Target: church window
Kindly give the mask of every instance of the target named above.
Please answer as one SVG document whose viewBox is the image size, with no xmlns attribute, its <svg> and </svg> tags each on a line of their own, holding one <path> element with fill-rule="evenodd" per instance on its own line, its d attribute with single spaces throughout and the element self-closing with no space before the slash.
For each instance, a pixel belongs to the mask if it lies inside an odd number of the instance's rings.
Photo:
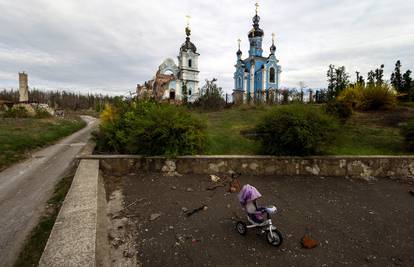
<svg viewBox="0 0 414 267">
<path fill-rule="evenodd" d="M 270 68 L 270 73 L 269 82 L 271 83 L 275 83 L 275 70 L 272 66 L 272 68 Z"/>
<path fill-rule="evenodd" d="M 188 67 L 190 67 L 191 69 L 192 65 L 192 61 L 190 58 L 188 61 Z"/>
<path fill-rule="evenodd" d="M 240 76 L 238 79 L 238 88 L 242 88 L 242 79 Z"/>
<path fill-rule="evenodd" d="M 191 95 L 192 93 L 191 87 L 188 92 L 188 95 Z"/>
</svg>

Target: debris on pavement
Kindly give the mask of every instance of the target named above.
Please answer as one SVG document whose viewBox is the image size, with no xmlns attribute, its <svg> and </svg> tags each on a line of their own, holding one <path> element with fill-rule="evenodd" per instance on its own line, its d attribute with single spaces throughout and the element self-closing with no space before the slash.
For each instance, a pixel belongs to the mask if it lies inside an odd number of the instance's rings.
<svg viewBox="0 0 414 267">
<path fill-rule="evenodd" d="M 159 218 L 161 215 L 160 213 L 156 213 L 151 215 L 149 220 L 152 221 L 153 221 Z"/>
<path fill-rule="evenodd" d="M 113 247 L 117 248 L 124 243 L 125 243 L 125 241 L 118 237 L 115 237 L 112 242 Z"/>
<path fill-rule="evenodd" d="M 241 187 L 239 180 L 236 178 L 235 178 L 230 182 L 230 186 L 228 191 L 232 193 L 235 193 L 240 191 Z"/>
<path fill-rule="evenodd" d="M 128 208 L 135 205 L 136 204 L 141 202 L 147 199 L 145 198 L 141 198 L 133 202 L 127 206 L 125 207 Z"/>
<path fill-rule="evenodd" d="M 369 255 L 364 259 L 369 263 L 373 263 L 375 261 L 377 257 L 374 255 Z"/>
<path fill-rule="evenodd" d="M 206 188 L 207 191 L 212 191 L 218 188 L 223 187 L 226 185 L 224 184 L 220 184 L 210 187 Z"/>
<path fill-rule="evenodd" d="M 212 182 L 217 183 L 220 179 L 221 178 L 215 175 L 210 175 L 211 180 Z"/>
<path fill-rule="evenodd" d="M 194 192 L 194 189 L 190 188 L 187 188 L 186 191 L 189 192 Z"/>
<path fill-rule="evenodd" d="M 314 239 L 313 239 L 308 235 L 304 235 L 301 240 L 302 247 L 306 249 L 311 249 L 315 248 L 318 244 L 318 242 Z"/>
<path fill-rule="evenodd" d="M 207 210 L 209 208 L 205 205 L 202 206 L 198 208 L 194 209 L 191 211 L 185 214 L 189 217 L 192 216 L 194 214 L 199 212 L 203 210 Z"/>
<path fill-rule="evenodd" d="M 181 208 L 181 209 L 183 213 L 187 213 L 188 212 L 188 208 L 184 207 Z"/>
</svg>

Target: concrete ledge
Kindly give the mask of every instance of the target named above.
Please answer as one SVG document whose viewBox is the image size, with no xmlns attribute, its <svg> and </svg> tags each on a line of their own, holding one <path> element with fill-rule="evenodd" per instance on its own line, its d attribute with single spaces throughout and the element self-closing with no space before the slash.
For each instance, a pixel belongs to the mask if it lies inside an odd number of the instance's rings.
<svg viewBox="0 0 414 267">
<path fill-rule="evenodd" d="M 238 172 L 248 175 L 294 176 L 341 177 L 360 178 L 365 180 L 369 180 L 377 178 L 388 178 L 414 182 L 414 156 L 330 156 L 296 157 L 252 156 L 186 156 L 169 159 L 165 157 L 147 157 L 132 155 L 91 155 L 83 158 L 100 160 L 101 169 L 114 175 L 123 175 L 133 172 L 146 171 L 172 173 L 176 172 L 184 174 L 206 174 Z"/>
<path fill-rule="evenodd" d="M 89 139 L 85 146 L 83 148 L 80 152 L 76 157 L 76 158 L 80 158 L 92 155 L 94 150 L 96 146 L 96 143 L 91 139 Z"/>
<path fill-rule="evenodd" d="M 106 200 L 105 191 L 102 179 L 99 174 L 99 160 L 81 160 L 70 189 L 64 201 L 38 266 L 104 266 L 109 265 L 109 261 L 105 260 L 109 253 L 109 249 L 105 247 L 107 236 L 105 231 L 106 227 L 106 221 L 103 216 L 106 211 Z"/>
</svg>

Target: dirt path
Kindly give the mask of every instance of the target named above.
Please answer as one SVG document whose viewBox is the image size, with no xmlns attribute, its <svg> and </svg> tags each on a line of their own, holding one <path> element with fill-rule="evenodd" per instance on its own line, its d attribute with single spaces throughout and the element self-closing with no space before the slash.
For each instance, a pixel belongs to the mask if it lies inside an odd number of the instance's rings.
<svg viewBox="0 0 414 267">
<path fill-rule="evenodd" d="M 47 201 L 53 192 L 54 187 L 60 178 L 62 178 L 73 165 L 75 160 L 75 156 L 80 152 L 90 137 L 91 132 L 96 125 L 97 120 L 89 116 L 81 116 L 87 122 L 87 126 L 81 130 L 62 140 L 56 144 L 34 153 L 30 159 L 12 166 L 0 173 L 0 265 L 5 267 L 12 266 L 21 248 L 27 235 L 37 223 L 40 215 Z"/>
</svg>

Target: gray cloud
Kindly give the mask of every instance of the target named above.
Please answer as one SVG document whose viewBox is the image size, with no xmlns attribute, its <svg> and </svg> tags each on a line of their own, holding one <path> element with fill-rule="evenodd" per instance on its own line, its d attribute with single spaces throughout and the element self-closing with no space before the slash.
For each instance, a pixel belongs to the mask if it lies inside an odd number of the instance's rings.
<svg viewBox="0 0 414 267">
<path fill-rule="evenodd" d="M 205 1 L 185 0 L 155 1 L 75 0 L 20 0 L 14 1 L 0 0 L 0 87 L 17 87 L 17 72 L 24 70 L 28 72 L 31 86 L 39 88 L 66 88 L 79 91 L 126 93 L 140 83 L 152 77 L 158 65 L 167 57 L 176 58 L 180 46 L 184 41 L 184 18 L 187 13 L 192 16 L 193 42 L 197 45 L 200 56 L 200 79 L 217 77 L 221 86 L 227 91 L 231 91 L 237 45 L 236 40 L 241 37 L 244 56 L 248 53 L 247 33 L 251 27 L 251 18 L 254 13 L 254 1 L 236 0 L 217 0 Z M 260 11 L 261 25 L 265 32 L 264 51 L 267 56 L 271 43 L 270 32 L 277 32 L 277 54 L 283 69 L 281 86 L 296 86 L 300 80 L 313 87 L 325 87 L 325 71 L 329 64 L 345 65 L 350 72 L 358 68 L 363 74 L 382 64 L 386 64 L 386 76 L 390 73 L 396 60 L 402 60 L 404 68 L 414 69 L 414 25 L 410 17 L 414 10 L 414 2 L 402 0 L 350 0 L 344 1 L 318 0 L 274 1 L 262 1 Z"/>
</svg>

